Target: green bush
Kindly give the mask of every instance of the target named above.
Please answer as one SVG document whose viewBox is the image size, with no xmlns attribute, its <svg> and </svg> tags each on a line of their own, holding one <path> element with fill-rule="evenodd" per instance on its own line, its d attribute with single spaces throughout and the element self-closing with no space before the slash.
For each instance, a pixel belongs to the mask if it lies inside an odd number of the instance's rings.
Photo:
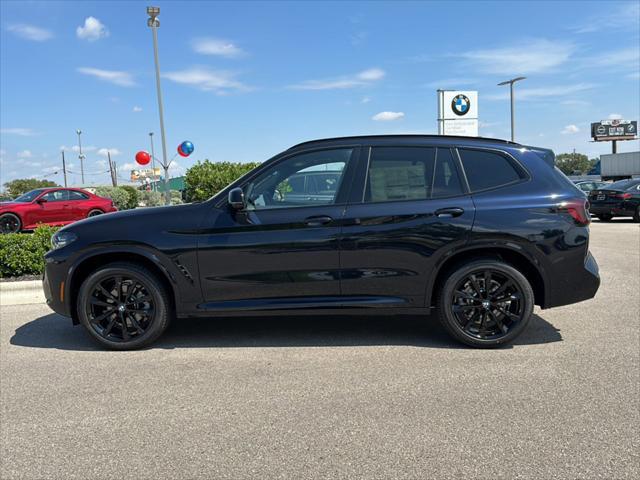
<svg viewBox="0 0 640 480">
<path fill-rule="evenodd" d="M 25 275 L 39 275 L 43 273 L 44 269 L 44 255 L 51 247 L 50 238 L 59 228 L 45 226 L 41 226 L 36 229 L 33 234 L 15 233 L 0 235 L 0 277 L 15 277 Z"/>
<path fill-rule="evenodd" d="M 206 160 L 203 162 L 199 161 L 193 166 L 186 171 L 185 177 L 186 197 L 187 201 L 203 201 L 209 198 L 247 172 L 259 165 L 259 163 L 242 163 L 220 162 L 212 162 Z"/>
<path fill-rule="evenodd" d="M 138 196 L 139 192 L 134 188 L 130 186 L 120 186 L 116 187 L 104 186 L 100 186 L 95 189 L 96 195 L 103 197 L 112 199 L 116 207 L 120 210 L 126 210 L 136 208 L 138 205 Z"/>
<path fill-rule="evenodd" d="M 145 191 L 139 191 L 140 198 L 140 202 L 143 206 L 150 207 L 159 206 L 164 205 L 164 201 L 163 197 L 161 193 L 157 191 Z"/>
</svg>

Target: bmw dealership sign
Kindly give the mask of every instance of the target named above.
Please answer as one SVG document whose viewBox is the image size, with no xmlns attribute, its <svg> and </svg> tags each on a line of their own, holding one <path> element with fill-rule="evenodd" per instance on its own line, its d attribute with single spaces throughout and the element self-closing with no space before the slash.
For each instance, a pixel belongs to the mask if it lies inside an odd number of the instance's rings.
<svg viewBox="0 0 640 480">
<path fill-rule="evenodd" d="M 438 134 L 446 135 L 478 136 L 478 91 L 464 91 L 438 90 Z"/>
</svg>

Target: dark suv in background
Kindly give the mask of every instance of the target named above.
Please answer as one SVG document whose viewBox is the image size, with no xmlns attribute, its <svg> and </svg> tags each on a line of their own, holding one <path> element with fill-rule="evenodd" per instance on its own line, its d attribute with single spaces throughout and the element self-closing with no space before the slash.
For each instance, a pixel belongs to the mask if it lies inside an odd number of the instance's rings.
<svg viewBox="0 0 640 480">
<path fill-rule="evenodd" d="M 589 220 L 585 195 L 555 168 L 553 151 L 498 140 L 442 136 L 402 135 L 326 139 L 299 144 L 267 161 L 204 203 L 126 211 L 82 221 L 60 230 L 52 239 L 53 249 L 47 254 L 44 288 L 50 307 L 86 327 L 91 336 L 109 348 L 128 349 L 148 345 L 159 337 L 173 317 L 254 315 L 363 313 L 367 315 L 426 314 L 435 309 L 442 324 L 454 338 L 472 346 L 489 347 L 513 341 L 527 325 L 535 303 L 544 309 L 593 298 L 599 286 L 598 266 L 588 250 Z M 304 185 L 313 178 L 313 195 Z"/>
</svg>

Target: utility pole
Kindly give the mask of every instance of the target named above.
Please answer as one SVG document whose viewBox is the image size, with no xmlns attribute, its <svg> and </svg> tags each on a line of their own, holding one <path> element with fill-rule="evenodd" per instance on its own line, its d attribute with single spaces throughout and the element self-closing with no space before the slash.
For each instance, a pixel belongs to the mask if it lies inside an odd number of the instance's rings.
<svg viewBox="0 0 640 480">
<path fill-rule="evenodd" d="M 160 12 L 160 7 L 149 6 L 146 11 L 149 16 L 147 24 L 152 30 L 156 79 L 160 124 L 163 158 L 162 164 L 165 173 L 164 178 L 164 184 L 165 204 L 170 206 L 171 202 L 168 177 L 169 171 L 169 163 L 167 159 L 166 143 L 165 134 L 163 114 L 163 107 L 160 78 L 160 71 L 158 50 L 157 30 L 161 24 L 157 18 Z"/>
<path fill-rule="evenodd" d="M 64 150 L 61 150 L 62 158 L 63 175 L 64 179 L 64 183 L 65 189 L 67 186 L 67 177 L 66 170 L 65 155 Z"/>
<path fill-rule="evenodd" d="M 79 156 L 81 172 L 81 178 L 82 186 L 84 186 L 85 180 L 84 176 L 83 161 L 85 157 L 82 153 L 81 141 L 81 137 L 82 131 L 79 129 L 77 129 L 76 132 L 78 136 Z"/>
<path fill-rule="evenodd" d="M 511 115 L 510 113 L 511 121 L 511 141 L 514 142 L 515 140 L 515 123 L 514 112 L 515 108 L 514 89 L 514 83 L 523 80 L 527 77 L 517 77 L 500 83 L 499 82 L 498 86 L 503 86 L 508 84 L 510 87 L 510 109 Z"/>
<path fill-rule="evenodd" d="M 107 151 L 110 174 L 112 182 L 113 187 L 117 186 L 116 179 L 114 172 L 114 162 L 112 162 L 110 155 L 110 151 Z"/>
<path fill-rule="evenodd" d="M 152 167 L 153 171 L 152 176 L 153 181 L 152 184 L 152 190 L 156 191 L 157 190 L 157 186 L 156 184 L 157 180 L 155 177 L 155 159 L 154 148 L 153 137 L 154 133 L 150 132 L 149 134 L 150 138 L 151 153 L 152 161 Z"/>
</svg>

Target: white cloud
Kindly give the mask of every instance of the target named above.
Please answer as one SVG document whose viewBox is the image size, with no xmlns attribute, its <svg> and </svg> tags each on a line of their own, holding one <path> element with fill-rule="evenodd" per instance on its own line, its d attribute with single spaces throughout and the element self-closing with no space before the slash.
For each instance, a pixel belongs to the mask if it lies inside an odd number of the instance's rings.
<svg viewBox="0 0 640 480">
<path fill-rule="evenodd" d="M 573 44 L 560 41 L 551 41 L 544 39 L 534 39 L 517 45 L 492 49 L 473 50 L 456 55 L 465 59 L 484 73 L 506 75 L 516 75 L 545 72 L 561 65 L 568 60 L 575 49 Z"/>
<path fill-rule="evenodd" d="M 563 134 L 575 134 L 579 132 L 581 132 L 580 131 L 579 127 L 573 124 L 568 124 L 570 125 L 565 126 L 563 130 L 560 132 Z"/>
<path fill-rule="evenodd" d="M 67 151 L 71 151 L 79 153 L 79 147 L 78 145 L 74 145 L 70 147 L 69 146 L 61 145 L 59 149 L 62 150 Z M 97 150 L 97 147 L 91 145 L 87 145 L 82 147 L 83 153 L 86 152 L 91 152 Z"/>
<path fill-rule="evenodd" d="M 22 159 L 28 158 L 32 158 L 33 156 L 32 152 L 29 150 L 24 150 L 17 153 L 17 155 L 18 158 L 24 158 Z"/>
<path fill-rule="evenodd" d="M 369 85 L 382 79 L 387 74 L 384 70 L 377 68 L 371 68 L 352 75 L 345 76 L 334 78 L 318 80 L 309 80 L 299 84 L 291 85 L 287 88 L 302 90 L 319 90 L 342 89 L 358 87 Z"/>
<path fill-rule="evenodd" d="M 371 98 L 369 97 L 364 97 L 362 98 L 360 103 L 365 104 L 370 102 L 371 100 Z"/>
<path fill-rule="evenodd" d="M 383 112 L 378 113 L 372 117 L 372 120 L 379 121 L 393 121 L 398 120 L 404 117 L 406 115 L 402 112 L 383 111 Z"/>
<path fill-rule="evenodd" d="M 591 33 L 602 30 L 610 30 L 612 31 L 624 29 L 636 29 L 640 15 L 640 4 L 636 2 L 618 2 L 618 8 L 611 8 L 601 11 L 575 26 L 571 29 L 576 33 Z M 608 5 L 613 7 L 613 3 Z"/>
<path fill-rule="evenodd" d="M 235 79 L 236 74 L 232 72 L 212 70 L 206 67 L 200 67 L 196 66 L 189 69 L 178 71 L 168 72 L 162 75 L 166 78 L 177 83 L 183 84 L 198 88 L 204 91 L 212 91 L 221 95 L 227 94 L 233 91 L 249 91 L 251 88 Z"/>
<path fill-rule="evenodd" d="M 595 84 L 579 83 L 581 84 L 569 85 L 562 85 L 534 88 L 515 88 L 515 97 L 516 101 L 521 100 L 527 100 L 551 97 L 564 96 L 585 91 L 594 88 Z M 502 86 L 503 92 L 496 94 L 489 94 L 482 96 L 486 100 L 505 100 L 509 99 L 509 89 Z"/>
<path fill-rule="evenodd" d="M 471 85 L 477 83 L 477 81 L 472 79 L 460 78 L 448 78 L 446 79 L 436 80 L 428 83 L 423 86 L 430 88 L 442 88 L 440 89 L 449 88 L 459 88 L 459 86 L 464 86 Z"/>
<path fill-rule="evenodd" d="M 585 61 L 585 65 L 591 67 L 612 67 L 616 66 L 627 67 L 633 67 L 637 69 L 640 61 L 640 47 L 636 46 L 618 50 L 608 51 L 606 53 L 588 58 Z"/>
<path fill-rule="evenodd" d="M 102 24 L 96 17 L 90 16 L 86 18 L 83 26 L 77 26 L 76 33 L 78 38 L 87 40 L 91 42 L 95 41 L 102 38 L 109 36 L 109 31 L 104 24 Z"/>
<path fill-rule="evenodd" d="M 110 153 L 112 157 L 115 156 L 121 155 L 122 152 L 116 148 L 99 148 L 96 153 L 101 156 L 106 157 L 108 156 L 108 153 Z"/>
<path fill-rule="evenodd" d="M 1 134 L 9 135 L 28 136 L 34 136 L 38 134 L 30 128 L 2 128 L 0 131 Z"/>
<path fill-rule="evenodd" d="M 134 112 L 141 112 L 143 110 L 142 107 L 138 106 L 134 106 L 132 110 Z"/>
<path fill-rule="evenodd" d="M 76 70 L 83 74 L 91 76 L 116 85 L 128 87 L 135 86 L 136 84 L 131 74 L 124 71 L 116 71 L 106 70 L 89 67 L 80 67 Z"/>
<path fill-rule="evenodd" d="M 607 117 L 611 120 L 619 120 L 623 118 L 621 114 L 616 113 L 612 113 Z"/>
<path fill-rule="evenodd" d="M 195 52 L 201 54 L 206 55 L 223 56 L 221 57 L 234 58 L 242 56 L 246 53 L 242 49 L 231 42 L 226 40 L 204 37 L 202 38 L 197 38 L 192 41 L 192 47 Z"/>
<path fill-rule="evenodd" d="M 38 27 L 32 25 L 24 24 L 14 24 L 7 27 L 7 30 L 22 38 L 33 41 L 42 42 L 50 39 L 54 36 L 52 32 L 48 30 Z"/>
</svg>

